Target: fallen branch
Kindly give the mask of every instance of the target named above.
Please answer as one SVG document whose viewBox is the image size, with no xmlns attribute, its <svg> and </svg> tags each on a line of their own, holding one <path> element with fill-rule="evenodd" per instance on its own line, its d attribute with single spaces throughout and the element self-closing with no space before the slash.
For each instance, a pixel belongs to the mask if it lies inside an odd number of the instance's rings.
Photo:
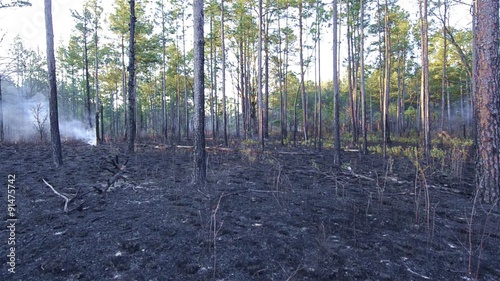
<svg viewBox="0 0 500 281">
<path fill-rule="evenodd" d="M 66 196 L 63 194 L 56 191 L 54 187 L 48 183 L 45 179 L 42 178 L 43 182 L 49 187 L 50 187 L 53 192 L 57 195 L 61 197 L 65 200 L 64 211 L 66 214 L 68 211 L 68 204 L 71 199 Z"/>
<path fill-rule="evenodd" d="M 177 149 L 182 149 L 193 150 L 194 148 L 194 146 L 185 146 L 179 145 L 174 147 Z"/>
<path fill-rule="evenodd" d="M 353 177 L 364 179 L 370 181 L 375 181 L 375 179 L 359 174 L 355 173 L 351 170 L 349 173 L 345 172 L 341 172 L 341 174 L 348 176 L 355 176 Z"/>
<path fill-rule="evenodd" d="M 287 192 L 279 191 L 275 191 L 261 190 L 250 189 L 246 190 L 249 192 L 264 193 L 281 193 L 283 194 Z"/>
<path fill-rule="evenodd" d="M 302 152 L 286 151 L 277 151 L 276 153 L 280 155 L 312 155 L 310 156 L 315 155 L 315 153 L 309 152 Z"/>
</svg>

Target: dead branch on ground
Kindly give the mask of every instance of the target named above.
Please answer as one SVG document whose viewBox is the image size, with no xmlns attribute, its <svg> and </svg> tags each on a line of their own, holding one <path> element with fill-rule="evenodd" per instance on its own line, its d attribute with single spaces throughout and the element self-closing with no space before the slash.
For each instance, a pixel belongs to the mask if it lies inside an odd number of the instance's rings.
<svg viewBox="0 0 500 281">
<path fill-rule="evenodd" d="M 73 200 L 78 194 L 78 193 L 71 197 L 71 198 L 66 194 L 61 193 L 56 190 L 53 186 L 49 184 L 46 180 L 42 178 L 43 182 L 57 195 L 59 196 L 65 200 L 64 208 L 64 212 L 67 213 L 68 211 L 68 206 L 69 202 Z"/>
<path fill-rule="evenodd" d="M 128 162 L 128 158 L 124 163 L 120 163 L 118 156 L 117 154 L 112 160 L 106 162 L 112 165 L 112 168 L 105 167 L 101 166 L 102 169 L 107 171 L 111 173 L 113 175 L 107 180 L 107 184 L 104 190 L 101 189 L 95 186 L 94 187 L 99 193 L 103 193 L 106 194 L 109 190 L 119 179 L 123 179 L 124 181 L 128 181 L 135 185 L 130 179 L 124 175 L 126 171 L 126 166 Z"/>
</svg>

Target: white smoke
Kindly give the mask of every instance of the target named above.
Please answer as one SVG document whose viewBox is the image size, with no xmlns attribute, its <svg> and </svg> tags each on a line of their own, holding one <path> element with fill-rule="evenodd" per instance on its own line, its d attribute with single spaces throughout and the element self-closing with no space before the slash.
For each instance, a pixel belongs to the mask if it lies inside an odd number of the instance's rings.
<svg viewBox="0 0 500 281">
<path fill-rule="evenodd" d="M 30 98 L 22 97 L 14 87 L 5 87 L 2 96 L 3 102 L 2 104 L 5 140 L 12 142 L 27 142 L 40 140 L 40 125 L 41 121 L 46 120 L 43 126 L 44 136 L 44 141 L 50 141 L 50 135 L 49 106 L 47 99 L 43 94 L 39 93 Z M 60 116 L 59 128 L 62 142 L 74 140 L 81 141 L 91 145 L 96 145 L 96 141 L 95 128 L 91 128 L 83 122 L 78 120 L 70 119 Z"/>
<path fill-rule="evenodd" d="M 86 128 L 85 124 L 81 121 L 75 120 L 68 121 L 64 121 L 60 122 L 59 126 L 62 140 L 80 140 L 85 142 L 91 145 L 96 145 L 97 142 L 95 132 L 95 128 Z"/>
</svg>

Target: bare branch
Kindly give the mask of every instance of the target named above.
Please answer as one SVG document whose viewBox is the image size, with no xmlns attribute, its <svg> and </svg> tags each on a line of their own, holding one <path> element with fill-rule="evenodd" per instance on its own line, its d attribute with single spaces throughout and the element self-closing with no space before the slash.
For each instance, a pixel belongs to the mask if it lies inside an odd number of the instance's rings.
<svg viewBox="0 0 500 281">
<path fill-rule="evenodd" d="M 63 194 L 55 190 L 55 188 L 51 185 L 44 179 L 42 177 L 43 182 L 49 187 L 50 187 L 53 192 L 57 195 L 61 197 L 65 200 L 64 211 L 66 214 L 68 211 L 68 204 L 71 199 L 66 196 Z"/>
</svg>

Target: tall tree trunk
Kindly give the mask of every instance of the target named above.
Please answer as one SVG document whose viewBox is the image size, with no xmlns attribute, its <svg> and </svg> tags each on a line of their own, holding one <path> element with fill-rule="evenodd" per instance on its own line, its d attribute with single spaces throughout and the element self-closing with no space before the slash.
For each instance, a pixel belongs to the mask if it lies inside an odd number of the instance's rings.
<svg viewBox="0 0 500 281">
<path fill-rule="evenodd" d="M 84 57 L 85 79 L 86 101 L 86 110 L 87 120 L 89 127 L 89 129 L 93 128 L 91 112 L 91 103 L 90 88 L 90 84 L 89 63 L 88 52 L 87 31 L 88 33 L 87 22 L 86 9 L 85 7 L 84 16 L 84 29 L 83 33 L 84 53 Z"/>
<path fill-rule="evenodd" d="M 334 0 L 333 3 L 333 87 L 334 115 L 334 122 L 333 126 L 334 136 L 334 161 L 333 161 L 335 165 L 340 165 L 340 124 L 339 120 L 340 116 L 339 111 L 339 106 L 340 98 L 339 100 L 340 93 L 338 75 L 338 13 L 337 0 Z"/>
<path fill-rule="evenodd" d="M 320 152 L 322 149 L 322 96 L 321 75 L 321 36 L 320 31 L 321 27 L 320 20 L 318 20 L 317 32 L 318 38 L 318 60 L 317 58 L 318 64 L 318 117 L 317 123 L 318 127 L 318 148 Z M 319 5 L 319 1 L 318 4 L 316 5 Z"/>
<path fill-rule="evenodd" d="M 444 8 L 443 19 L 443 28 L 442 32 L 443 38 L 443 52 L 442 63 L 443 63 L 442 67 L 441 100 L 441 121 L 440 128 L 443 132 L 445 128 L 445 110 L 447 91 L 448 93 L 447 86 L 448 86 L 447 79 L 447 43 L 448 45 L 446 33 L 447 11 L 447 1 L 445 0 L 443 4 Z M 448 122 L 450 121 L 449 118 L 451 116 L 448 116 Z M 449 113 L 449 108 L 448 111 Z"/>
<path fill-rule="evenodd" d="M 221 0 L 221 42 L 222 62 L 221 60 L 222 66 L 222 96 L 223 124 L 224 144 L 226 148 L 228 146 L 227 119 L 226 93 L 225 89 L 226 83 L 226 73 L 225 69 L 226 63 L 225 38 L 225 17 L 224 0 Z"/>
<path fill-rule="evenodd" d="M 44 0 L 45 12 L 46 41 L 47 55 L 48 76 L 49 84 L 49 107 L 51 140 L 53 160 L 56 167 L 63 165 L 61 141 L 60 136 L 58 114 L 57 86 L 56 75 L 56 65 L 54 51 L 54 37 L 52 19 L 52 0 Z"/>
<path fill-rule="evenodd" d="M 300 66 L 301 86 L 302 108 L 302 125 L 303 129 L 304 141 L 308 142 L 308 128 L 307 100 L 305 88 L 304 72 L 305 72 L 304 68 L 303 47 L 303 1 L 299 0 L 299 52 Z"/>
<path fill-rule="evenodd" d="M 387 146 L 390 141 L 389 114 L 389 104 L 390 88 L 391 78 L 390 80 L 391 72 L 391 46 L 389 28 L 389 16 L 388 1 L 386 0 L 385 3 L 385 21 L 384 25 L 385 51 L 385 80 L 384 85 L 383 108 L 382 114 L 383 138 L 383 154 L 385 158 L 387 155 Z"/>
<path fill-rule="evenodd" d="M 475 81 L 475 88 L 477 124 L 477 142 L 478 144 L 476 172 L 476 188 L 482 201 L 491 202 L 497 202 L 500 198 L 500 155 L 499 151 L 500 145 L 500 97 L 498 93 L 500 92 L 500 59 L 499 4 L 498 0 L 476 0 L 476 19 L 475 38 L 477 47 L 475 69 L 476 74 Z"/>
<path fill-rule="evenodd" d="M 215 84 L 215 77 L 216 61 L 214 55 L 215 51 L 214 50 L 214 39 L 215 41 L 213 26 L 214 17 L 214 13 L 212 11 L 210 14 L 210 60 L 209 58 L 210 64 L 210 89 L 210 111 L 212 130 L 212 135 L 214 142 L 217 137 L 216 122 L 216 115 L 214 110 L 215 104 L 214 100 Z"/>
<path fill-rule="evenodd" d="M 203 0 L 193 0 L 194 40 L 194 104 L 195 108 L 194 113 L 194 131 L 195 136 L 194 143 L 194 165 L 193 184 L 198 185 L 204 185 L 206 181 L 206 162 L 204 122 L 205 122 L 205 117 L 204 78 L 204 31 L 203 27 L 204 21 Z"/>
<path fill-rule="evenodd" d="M 127 91 L 128 93 L 127 84 L 127 73 L 125 63 L 125 48 L 124 35 L 122 35 L 121 40 L 122 65 L 122 91 L 124 106 L 124 118 L 123 122 L 124 128 L 124 139 L 128 138 L 128 112 Z"/>
<path fill-rule="evenodd" d="M 347 70 L 348 80 L 349 98 L 349 102 L 351 122 L 351 130 L 353 138 L 353 143 L 357 145 L 358 139 L 357 119 L 356 108 L 357 95 L 356 78 L 355 74 L 356 70 L 354 55 L 355 50 L 354 46 L 354 32 L 352 29 L 351 25 L 354 20 L 351 19 L 351 6 L 348 1 L 346 1 L 347 17 L 347 55 L 348 65 Z"/>
<path fill-rule="evenodd" d="M 403 59 L 403 64 L 401 77 L 402 81 L 401 82 L 402 86 L 401 95 L 401 106 L 400 104 L 401 112 L 401 117 L 400 115 L 401 121 L 401 133 L 404 133 L 406 129 L 406 124 L 405 126 L 406 120 L 405 110 L 406 104 L 405 106 L 406 92 L 406 66 L 406 60 L 407 56 L 404 52 Z"/>
<path fill-rule="evenodd" d="M 165 142 L 169 141 L 168 140 L 168 126 L 167 121 L 166 98 L 166 60 L 166 24 L 164 6 L 164 0 L 161 1 L 162 25 L 162 73 L 161 90 L 161 94 L 162 102 L 161 100 L 162 112 L 162 134 Z"/>
<path fill-rule="evenodd" d="M 2 75 L 0 75 L 0 143 L 4 141 L 4 137 L 3 114 L 3 106 L 2 89 Z"/>
<path fill-rule="evenodd" d="M 176 79 L 176 112 L 177 122 L 176 126 L 177 132 L 177 140 L 178 144 L 180 144 L 182 139 L 181 132 L 181 112 L 180 110 L 181 106 L 181 102 L 180 77 L 179 68 L 180 64 L 177 64 Z"/>
<path fill-rule="evenodd" d="M 366 104 L 365 81 L 365 77 L 364 72 L 365 72 L 364 49 L 364 2 L 365 1 L 361 0 L 360 5 L 360 37 L 361 35 L 360 42 L 360 59 L 361 67 L 360 72 L 361 102 L 361 122 L 363 142 L 362 145 L 362 154 L 368 154 L 367 143 L 367 135 L 366 112 Z"/>
<path fill-rule="evenodd" d="M 187 62 L 185 42 L 185 30 L 184 13 L 183 16 L 183 25 L 182 29 L 183 35 L 183 73 L 184 77 L 183 81 L 184 87 L 184 107 L 185 123 L 185 127 L 186 133 L 185 131 L 186 140 L 189 140 L 189 114 L 188 99 L 187 78 Z"/>
<path fill-rule="evenodd" d="M 264 91 L 264 111 L 263 115 L 264 121 L 263 120 L 264 126 L 264 137 L 269 137 L 269 27 L 270 23 L 269 0 L 266 0 L 266 12 L 265 10 L 266 17 L 265 32 L 264 39 L 264 53 L 265 51 L 264 66 L 265 70 L 264 71 L 265 78 Z"/>
<path fill-rule="evenodd" d="M 281 138 L 281 145 L 284 146 L 286 137 L 286 114 L 284 100 L 284 90 L 283 81 L 284 77 L 283 72 L 282 47 L 281 26 L 280 24 L 281 20 L 281 12 L 280 10 L 277 22 L 278 26 L 278 79 L 280 98 L 280 120 L 281 134 L 280 132 Z"/>
<path fill-rule="evenodd" d="M 135 9 L 135 0 L 129 0 L 130 6 L 130 32 L 129 55 L 129 61 L 128 70 L 129 72 L 128 83 L 128 140 L 127 138 L 128 145 L 127 150 L 129 154 L 134 154 L 134 150 L 136 133 L 136 103 L 135 80 L 135 26 L 136 22 Z"/>
<path fill-rule="evenodd" d="M 118 86 L 116 82 L 115 87 L 115 91 L 111 92 L 110 97 L 109 109 L 110 123 L 110 135 L 112 138 L 115 137 L 116 133 L 116 126 L 115 128 L 116 123 L 115 118 L 116 120 L 114 113 L 115 95 L 115 93 L 118 93 Z"/>
<path fill-rule="evenodd" d="M 383 98 L 384 96 L 384 88 L 385 62 L 383 59 L 384 55 L 382 46 L 384 41 L 382 29 L 382 7 L 380 1 L 381 0 L 377 0 L 377 20 L 378 42 L 378 50 L 379 74 L 379 109 L 381 113 L 383 112 L 384 102 Z M 384 119 L 383 114 L 381 114 L 378 129 L 383 128 Z M 384 19 L 385 22 L 385 16 Z"/>
<path fill-rule="evenodd" d="M 98 44 L 98 32 L 99 18 L 100 14 L 98 12 L 97 0 L 96 0 L 94 4 L 94 12 L 95 16 L 94 23 L 94 33 L 95 63 L 95 102 L 95 106 L 96 113 L 95 111 L 96 137 L 96 144 L 101 143 L 104 137 L 102 134 L 100 137 L 100 126 L 103 126 L 103 124 L 100 124 L 100 114 L 102 114 L 100 111 L 101 104 L 99 94 L 99 80 L 98 75 L 99 71 Z"/>
<path fill-rule="evenodd" d="M 247 112 L 248 110 L 246 100 L 246 87 L 245 78 L 244 70 L 245 72 L 244 60 L 244 56 L 243 37 L 241 34 L 239 45 L 239 70 L 240 80 L 241 102 L 242 111 L 243 131 L 243 135 L 246 140 L 247 136 L 248 125 L 247 121 Z"/>
<path fill-rule="evenodd" d="M 425 156 L 429 158 L 430 154 L 431 140 L 430 141 L 429 98 L 430 93 L 429 84 L 429 75 L 428 52 L 428 23 L 427 19 L 428 7 L 428 0 L 420 0 L 421 33 L 422 55 L 421 93 L 421 124 L 423 131 L 423 143 Z"/>
<path fill-rule="evenodd" d="M 260 144 L 262 149 L 264 149 L 264 131 L 263 108 L 263 101 L 262 84 L 263 80 L 262 57 L 262 49 L 263 25 L 263 17 L 262 0 L 259 0 L 259 21 L 258 50 L 258 80 L 257 84 L 258 104 L 258 126 L 259 138 Z"/>
</svg>

